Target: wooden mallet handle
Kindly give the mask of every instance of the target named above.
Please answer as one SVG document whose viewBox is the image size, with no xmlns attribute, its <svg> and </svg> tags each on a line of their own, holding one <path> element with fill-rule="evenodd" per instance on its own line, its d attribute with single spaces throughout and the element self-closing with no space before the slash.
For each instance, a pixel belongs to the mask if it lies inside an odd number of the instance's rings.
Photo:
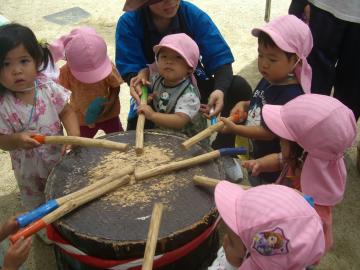
<svg viewBox="0 0 360 270">
<path fill-rule="evenodd" d="M 127 151 L 128 147 L 128 144 L 120 143 L 104 139 L 96 139 L 88 138 L 73 136 L 51 136 L 33 135 L 32 138 L 43 144 L 56 144 L 75 145 L 87 147 L 94 147 L 105 148 L 113 150 L 123 151 Z"/>
<path fill-rule="evenodd" d="M 215 187 L 220 181 L 220 180 L 203 176 L 195 175 L 193 178 L 193 180 L 194 184 L 199 186 L 215 188 Z M 245 190 L 251 188 L 250 186 L 242 185 L 238 184 Z"/>
<path fill-rule="evenodd" d="M 138 115 L 136 130 L 135 147 L 135 151 L 137 155 L 141 155 L 143 153 L 144 141 L 144 131 L 145 119 L 146 121 L 145 115 L 141 113 L 141 114 Z M 148 94 L 148 90 L 146 86 L 142 86 L 141 104 L 147 104 Z"/>
<path fill-rule="evenodd" d="M 14 243 L 22 237 L 26 238 L 37 232 L 43 228 L 47 225 L 50 224 L 58 219 L 74 210 L 82 205 L 103 195 L 110 191 L 128 183 L 130 181 L 130 177 L 131 176 L 127 175 L 123 177 L 115 180 L 103 186 L 91 191 L 86 194 L 84 194 L 78 198 L 68 201 L 41 219 L 31 224 L 10 237 L 11 242 Z"/>
<path fill-rule="evenodd" d="M 155 254 L 158 236 L 163 209 L 163 204 L 159 203 L 155 203 L 153 209 L 149 228 L 148 232 L 146 245 L 144 254 L 144 258 L 142 266 L 142 270 L 151 270 L 153 266 L 153 259 Z"/>
<path fill-rule="evenodd" d="M 224 121 L 220 121 L 215 124 L 210 126 L 197 134 L 194 136 L 185 141 L 181 144 L 181 148 L 187 150 L 200 141 L 206 138 L 211 136 L 214 133 L 220 131 L 224 126 Z M 234 122 L 238 122 L 246 118 L 247 113 L 245 112 L 241 115 L 238 113 L 231 115 L 228 119 Z"/>
</svg>

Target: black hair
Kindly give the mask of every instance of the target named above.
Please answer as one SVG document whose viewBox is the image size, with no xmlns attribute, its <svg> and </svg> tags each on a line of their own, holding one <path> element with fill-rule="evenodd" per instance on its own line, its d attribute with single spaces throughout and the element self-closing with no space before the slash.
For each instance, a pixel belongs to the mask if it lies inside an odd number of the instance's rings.
<svg viewBox="0 0 360 270">
<path fill-rule="evenodd" d="M 46 69 L 49 63 L 52 65 L 54 65 L 53 59 L 47 44 L 46 43 L 42 45 L 38 42 L 35 35 L 31 29 L 25 26 L 15 23 L 10 23 L 12 24 L 7 24 L 0 27 L 0 71 L 3 67 L 5 58 L 8 52 L 20 45 L 23 45 L 27 51 L 35 61 L 38 70 L 41 66 L 41 69 L 37 71 L 42 71 Z"/>
<path fill-rule="evenodd" d="M 265 47 L 278 47 L 270 36 L 266 33 L 262 31 L 260 31 L 258 35 L 258 43 L 259 45 L 263 45 Z M 297 54 L 284 51 L 288 59 Z"/>
<path fill-rule="evenodd" d="M 290 143 L 290 155 L 289 159 L 294 161 L 294 164 L 295 168 L 302 168 L 303 162 L 304 162 L 307 155 L 307 154 L 301 146 L 297 143 L 293 141 L 289 141 Z"/>
</svg>

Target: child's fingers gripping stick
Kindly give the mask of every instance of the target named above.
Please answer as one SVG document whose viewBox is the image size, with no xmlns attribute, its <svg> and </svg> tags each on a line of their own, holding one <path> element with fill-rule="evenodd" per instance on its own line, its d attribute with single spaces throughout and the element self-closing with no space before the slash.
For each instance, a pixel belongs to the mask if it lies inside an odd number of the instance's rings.
<svg viewBox="0 0 360 270">
<path fill-rule="evenodd" d="M 24 263 L 27 258 L 31 248 L 32 240 L 31 238 L 27 238 L 21 237 L 19 240 L 12 244 L 10 246 L 7 251 L 4 259 L 4 263 L 3 267 L 6 269 L 17 269 Z"/>
</svg>

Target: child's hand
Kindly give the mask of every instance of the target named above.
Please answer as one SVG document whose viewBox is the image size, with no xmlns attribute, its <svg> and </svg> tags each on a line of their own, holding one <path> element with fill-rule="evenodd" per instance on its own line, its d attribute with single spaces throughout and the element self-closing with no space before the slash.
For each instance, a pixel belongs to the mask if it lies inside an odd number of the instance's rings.
<svg viewBox="0 0 360 270">
<path fill-rule="evenodd" d="M 149 79 L 149 69 L 147 68 L 140 70 L 137 76 L 133 77 L 130 81 L 130 93 L 132 97 L 136 100 L 137 104 L 140 104 L 140 97 L 142 93 L 141 86 L 145 85 L 149 85 L 151 84 L 148 79 Z"/>
<path fill-rule="evenodd" d="M 236 128 L 237 125 L 235 123 L 228 119 L 223 117 L 221 117 L 220 120 L 224 122 L 225 126 L 223 128 L 220 132 L 223 133 L 230 133 L 235 134 L 237 133 Z"/>
<path fill-rule="evenodd" d="M 3 270 L 16 270 L 24 263 L 27 258 L 31 248 L 31 244 L 32 242 L 31 238 L 21 238 L 15 243 L 10 245 L 5 255 L 4 261 Z"/>
<path fill-rule="evenodd" d="M 10 235 L 15 233 L 19 230 L 19 226 L 17 221 L 16 221 L 15 217 L 13 217 L 9 219 L 3 224 L 2 225 L 0 229 L 0 241 L 2 241 Z"/>
<path fill-rule="evenodd" d="M 61 151 L 61 155 L 63 156 L 67 153 L 71 151 L 73 149 L 73 145 L 63 145 Z"/>
<path fill-rule="evenodd" d="M 245 115 L 244 113 L 248 111 L 249 102 L 247 101 L 241 101 L 239 102 L 234 106 L 230 112 L 230 115 L 237 114 L 241 115 L 239 116 Z M 241 121 L 247 120 L 245 119 L 241 119 Z"/>
<path fill-rule="evenodd" d="M 152 110 L 151 106 L 144 104 L 140 104 L 138 107 L 137 111 L 139 115 L 141 113 L 145 115 L 146 119 L 147 119 L 151 120 L 153 116 L 155 113 L 153 109 Z"/>
<path fill-rule="evenodd" d="M 17 148 L 24 149 L 30 149 L 35 148 L 41 146 L 41 144 L 30 136 L 35 135 L 34 133 L 26 132 L 21 132 L 19 133 L 14 134 L 17 146 Z"/>
<path fill-rule="evenodd" d="M 242 167 L 246 168 L 249 171 L 251 171 L 251 175 L 253 176 L 257 176 L 262 172 L 262 168 L 261 163 L 259 160 L 246 160 L 241 162 Z"/>
</svg>

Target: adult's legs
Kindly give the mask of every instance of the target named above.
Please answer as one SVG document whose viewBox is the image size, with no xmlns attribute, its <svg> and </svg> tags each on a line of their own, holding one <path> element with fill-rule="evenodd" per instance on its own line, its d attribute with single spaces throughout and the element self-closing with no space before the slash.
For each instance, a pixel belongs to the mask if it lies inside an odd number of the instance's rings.
<svg viewBox="0 0 360 270">
<path fill-rule="evenodd" d="M 240 101 L 250 100 L 252 93 L 251 87 L 247 81 L 243 78 L 241 76 L 235 75 L 233 78 L 231 85 L 224 100 L 224 106 L 221 115 L 225 117 L 229 116 L 232 108 Z M 235 134 L 228 134 L 218 133 L 216 138 L 212 144 L 212 148 L 217 149 L 227 147 L 234 147 L 235 141 Z"/>
<path fill-rule="evenodd" d="M 333 86 L 335 81 L 335 69 L 339 54 L 346 26 L 345 22 L 335 17 L 330 13 L 311 5 L 311 13 L 309 25 L 313 36 L 314 46 L 308 58 L 308 61 L 312 68 L 312 93 L 330 95 Z"/>
<path fill-rule="evenodd" d="M 360 49 L 360 24 L 352 23 L 348 22 L 346 28 L 340 53 L 339 58 L 336 69 L 336 76 L 334 88 L 334 97 L 338 99 L 351 109 L 355 115 L 355 119 L 358 119 L 360 115 L 360 54 L 356 52 Z"/>
</svg>

